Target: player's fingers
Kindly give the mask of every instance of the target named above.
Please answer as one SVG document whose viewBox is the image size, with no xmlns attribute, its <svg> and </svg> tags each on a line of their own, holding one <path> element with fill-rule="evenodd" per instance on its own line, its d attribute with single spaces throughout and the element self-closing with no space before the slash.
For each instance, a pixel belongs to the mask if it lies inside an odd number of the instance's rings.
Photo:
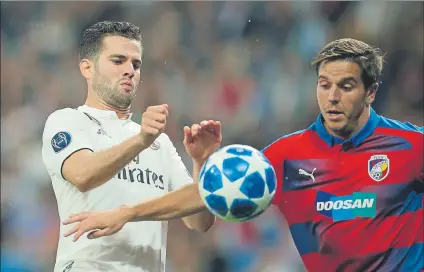
<svg viewBox="0 0 424 272">
<path fill-rule="evenodd" d="M 187 143 L 191 143 L 193 140 L 191 132 L 191 129 L 187 126 L 186 126 L 183 128 L 184 132 L 184 142 Z"/>
<path fill-rule="evenodd" d="M 207 126 L 209 122 L 205 120 L 204 120 L 200 122 L 200 126 L 202 127 Z"/>
<path fill-rule="evenodd" d="M 162 104 L 161 106 L 165 109 L 164 114 L 165 112 L 168 117 L 168 115 L 169 105 L 167 104 Z"/>
<path fill-rule="evenodd" d="M 79 225 L 79 224 L 75 226 L 70 230 L 64 234 L 64 237 L 67 237 L 77 232 L 78 231 L 80 226 Z"/>
<path fill-rule="evenodd" d="M 90 212 L 78 212 L 80 213 L 75 213 L 69 216 L 69 218 L 76 217 L 74 216 L 79 216 L 88 215 L 92 213 Z"/>
<path fill-rule="evenodd" d="M 74 236 L 73 242 L 76 242 L 85 232 L 85 231 L 80 229 L 80 230 L 77 231 Z"/>
<path fill-rule="evenodd" d="M 159 121 L 157 122 L 165 123 L 167 118 L 166 114 L 157 112 L 145 112 L 142 117 L 142 122 L 144 123 L 149 121 L 152 120 Z"/>
<path fill-rule="evenodd" d="M 200 123 L 201 132 L 206 131 L 213 131 L 213 126 L 212 128 L 213 123 L 209 122 L 211 121 L 204 120 L 201 122 Z"/>
<path fill-rule="evenodd" d="M 165 108 L 165 115 L 168 116 L 169 116 L 169 108 L 168 104 L 163 104 L 163 105 Z"/>
<path fill-rule="evenodd" d="M 191 128 L 191 131 L 192 137 L 196 137 L 200 132 L 201 127 L 199 127 L 201 126 L 197 124 L 193 124 Z"/>
<path fill-rule="evenodd" d="M 105 228 L 100 230 L 96 230 L 89 233 L 87 237 L 89 239 L 93 239 L 108 235 L 111 229 L 108 227 L 109 228 Z"/>
<path fill-rule="evenodd" d="M 164 123 L 159 122 L 155 120 L 146 120 L 145 124 L 149 127 L 154 128 L 160 130 L 164 129 L 164 128 L 166 124 Z"/>
<path fill-rule="evenodd" d="M 148 122 L 148 126 L 153 127 L 151 128 L 155 128 L 159 130 L 163 130 L 164 129 L 166 125 L 166 121 L 164 122 L 162 122 L 154 120 L 149 120 Z"/>
<path fill-rule="evenodd" d="M 156 112 L 151 114 L 150 118 L 159 122 L 164 123 L 166 122 L 167 116 L 165 113 L 160 113 Z"/>
<path fill-rule="evenodd" d="M 214 129 L 216 136 L 220 136 L 222 131 L 222 126 L 220 121 L 215 121 L 214 124 Z"/>
<path fill-rule="evenodd" d="M 152 106 L 147 108 L 146 113 L 152 112 L 161 113 L 166 114 L 164 115 L 168 116 L 168 105 L 166 104 L 161 104 L 163 105 Z"/>
<path fill-rule="evenodd" d="M 76 241 L 85 233 L 89 231 L 96 230 L 94 229 L 99 229 L 99 224 L 95 225 L 95 222 L 84 222 L 87 224 L 80 224 L 80 226 L 78 230 L 75 234 L 74 239 L 74 241 Z"/>
<path fill-rule="evenodd" d="M 221 133 L 221 123 L 218 121 L 213 121 L 211 127 L 213 127 L 213 130 L 210 131 L 212 132 L 217 136 L 219 136 Z"/>
<path fill-rule="evenodd" d="M 204 133 L 209 136 L 215 137 L 219 137 L 221 132 L 220 131 L 220 122 L 216 122 L 212 120 L 207 120 L 209 121 L 202 121 L 201 124 L 203 125 L 202 128 L 201 132 Z"/>
<path fill-rule="evenodd" d="M 213 120 L 209 120 L 208 123 L 208 130 L 212 132 L 215 132 L 215 122 Z"/>
<path fill-rule="evenodd" d="M 88 218 L 90 214 L 88 213 L 80 213 L 82 214 L 77 214 L 73 215 L 69 218 L 67 220 L 63 221 L 63 225 L 67 225 L 73 223 L 82 221 Z"/>
</svg>

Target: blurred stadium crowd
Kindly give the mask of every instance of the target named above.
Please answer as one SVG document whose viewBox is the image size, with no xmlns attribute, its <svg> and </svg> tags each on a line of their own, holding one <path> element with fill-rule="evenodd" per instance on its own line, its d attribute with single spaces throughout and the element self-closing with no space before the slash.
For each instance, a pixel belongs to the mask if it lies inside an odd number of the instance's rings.
<svg viewBox="0 0 424 272">
<path fill-rule="evenodd" d="M 336 38 L 351 37 L 379 46 L 388 53 L 384 75 L 374 108 L 378 113 L 423 126 L 423 2 L 150 2 L 35 2 L 1 2 L 1 271 L 11 271 L 7 267 L 18 266 L 22 269 L 13 271 L 52 271 L 56 250 L 59 223 L 54 195 L 50 181 L 41 159 L 41 136 L 45 120 L 51 112 L 64 107 L 76 107 L 85 102 L 86 85 L 79 72 L 77 50 L 79 37 L 84 28 L 100 20 L 125 20 L 140 25 L 143 30 L 145 50 L 142 71 L 142 80 L 133 109 L 137 122 L 146 106 L 161 103 L 170 104 L 170 119 L 167 126 L 167 132 L 190 169 L 191 165 L 182 145 L 183 126 L 212 118 L 223 122 L 224 144 L 237 143 L 248 144 L 260 149 L 282 135 L 304 128 L 314 121 L 318 112 L 315 93 L 315 71 L 308 65 L 311 58 L 328 42 Z M 266 272 L 303 271 L 303 267 L 293 244 L 284 219 L 272 208 L 265 214 L 249 223 L 233 224 L 218 222 L 214 229 L 205 235 L 190 232 L 178 221 L 172 222 L 169 233 L 168 268 L 170 272 L 213 271 L 227 272 L 256 271 Z"/>
</svg>

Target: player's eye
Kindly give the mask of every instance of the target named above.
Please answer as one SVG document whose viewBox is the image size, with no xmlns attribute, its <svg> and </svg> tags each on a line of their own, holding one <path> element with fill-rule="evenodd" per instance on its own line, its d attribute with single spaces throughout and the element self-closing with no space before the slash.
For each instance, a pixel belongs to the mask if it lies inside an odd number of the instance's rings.
<svg viewBox="0 0 424 272">
<path fill-rule="evenodd" d="M 133 63 L 134 70 L 136 70 L 140 69 L 141 65 L 140 63 Z"/>
<path fill-rule="evenodd" d="M 122 61 L 118 59 L 114 59 L 111 61 L 115 64 L 122 64 Z"/>
<path fill-rule="evenodd" d="M 343 90 L 348 91 L 352 90 L 353 88 L 353 86 L 349 84 L 345 84 L 347 85 L 343 85 L 342 88 Z"/>
<path fill-rule="evenodd" d="M 326 90 L 330 88 L 330 84 L 326 83 L 319 83 L 319 87 Z"/>
</svg>

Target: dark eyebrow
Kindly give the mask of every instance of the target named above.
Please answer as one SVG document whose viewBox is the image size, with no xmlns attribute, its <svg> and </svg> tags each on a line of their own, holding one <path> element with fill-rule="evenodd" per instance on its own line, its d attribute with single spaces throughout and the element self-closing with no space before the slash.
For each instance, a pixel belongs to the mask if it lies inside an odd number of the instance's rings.
<svg viewBox="0 0 424 272">
<path fill-rule="evenodd" d="M 351 81 L 355 83 L 356 84 L 358 83 L 356 79 L 353 77 L 344 77 L 346 78 L 342 78 L 339 82 L 339 84 L 347 83 L 347 82 Z M 321 75 L 318 77 L 318 81 L 320 79 L 327 80 L 329 79 L 325 76 Z"/>
<path fill-rule="evenodd" d="M 350 81 L 354 82 L 356 84 L 358 83 L 356 79 L 353 77 L 345 77 L 347 78 L 343 78 L 338 82 L 342 83 L 346 83 Z"/>
<path fill-rule="evenodd" d="M 118 54 L 113 54 L 108 57 L 113 58 L 126 59 L 126 56 Z"/>
<path fill-rule="evenodd" d="M 121 60 L 127 59 L 127 57 L 123 55 L 117 54 L 112 54 L 114 55 L 110 55 L 109 58 L 117 58 Z M 136 59 L 132 61 L 134 62 L 133 63 L 141 64 L 142 63 L 141 60 L 137 59 Z"/>
</svg>

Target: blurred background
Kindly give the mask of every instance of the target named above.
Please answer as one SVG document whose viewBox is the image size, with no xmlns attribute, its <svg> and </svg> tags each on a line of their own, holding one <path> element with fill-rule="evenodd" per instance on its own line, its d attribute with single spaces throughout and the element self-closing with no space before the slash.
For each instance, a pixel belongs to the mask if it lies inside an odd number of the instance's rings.
<svg viewBox="0 0 424 272">
<path fill-rule="evenodd" d="M 261 149 L 282 135 L 305 128 L 315 120 L 318 110 L 315 93 L 316 75 L 308 63 L 324 45 L 334 39 L 346 37 L 356 38 L 380 47 L 388 54 L 382 83 L 374 107 L 378 114 L 423 126 L 423 2 L 150 2 L 35 2 L 1 2 L 1 271 L 52 271 L 56 252 L 59 222 L 55 199 L 50 180 L 41 159 L 41 135 L 47 116 L 58 108 L 80 106 L 85 102 L 86 84 L 78 69 L 77 45 L 83 29 L 100 20 L 124 20 L 140 25 L 143 31 L 145 49 L 141 83 L 133 109 L 137 123 L 146 106 L 162 103 L 170 104 L 170 118 L 166 130 L 190 170 L 191 164 L 182 146 L 183 126 L 206 119 L 222 120 L 225 144 L 236 143 L 247 144 Z M 304 270 L 284 219 L 271 207 L 264 215 L 248 223 L 234 224 L 220 222 L 205 236 L 187 230 L 179 221 L 171 222 L 168 238 L 168 271 L 175 272 L 243 272 L 295 272 Z"/>
</svg>

